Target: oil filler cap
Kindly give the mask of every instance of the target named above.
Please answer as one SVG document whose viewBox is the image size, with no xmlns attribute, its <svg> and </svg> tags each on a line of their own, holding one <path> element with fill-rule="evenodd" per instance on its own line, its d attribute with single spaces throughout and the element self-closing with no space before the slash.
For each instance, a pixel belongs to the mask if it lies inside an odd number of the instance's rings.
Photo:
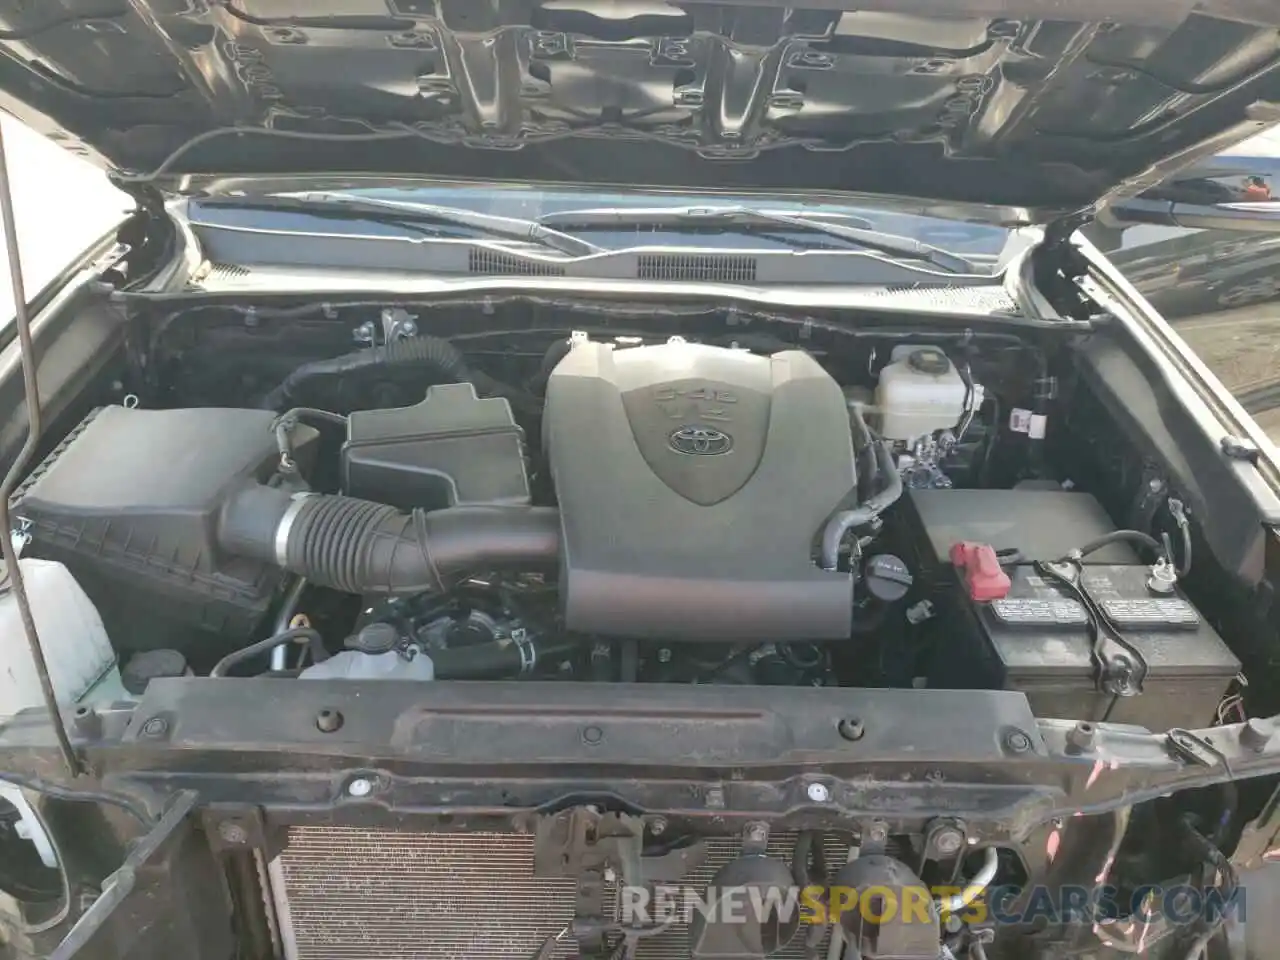
<svg viewBox="0 0 1280 960">
<path fill-rule="evenodd" d="M 863 578 L 868 591 L 876 599 L 886 603 L 896 602 L 906 595 L 913 583 L 913 576 L 903 561 L 896 556 L 889 554 L 878 554 L 868 559 L 863 572 Z"/>
<path fill-rule="evenodd" d="M 951 547 L 949 556 L 952 564 L 961 571 L 969 597 L 976 602 L 986 602 L 1005 598 L 1011 587 L 1010 579 L 1001 566 L 995 549 L 990 544 L 971 542 L 958 542 Z"/>
<path fill-rule="evenodd" d="M 950 361 L 942 351 L 932 348 L 921 348 L 910 353 L 907 358 L 908 366 L 913 370 L 931 376 L 942 376 L 950 371 Z"/>
</svg>

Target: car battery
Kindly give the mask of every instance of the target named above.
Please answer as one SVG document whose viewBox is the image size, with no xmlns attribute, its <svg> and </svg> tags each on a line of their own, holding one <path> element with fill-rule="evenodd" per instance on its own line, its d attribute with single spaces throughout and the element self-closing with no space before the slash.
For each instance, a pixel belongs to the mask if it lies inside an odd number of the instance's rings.
<svg viewBox="0 0 1280 960">
<path fill-rule="evenodd" d="M 983 601 L 973 600 L 958 575 L 949 595 L 956 617 L 938 619 L 949 626 L 934 648 L 927 674 L 928 686 L 1018 690 L 1026 694 L 1036 717 L 1137 724 L 1154 731 L 1209 725 L 1228 686 L 1240 669 L 1239 662 L 1215 630 L 1180 592 L 1158 593 L 1149 588 L 1150 567 L 1139 564 L 1083 566 L 1079 586 L 1145 667 L 1140 693 L 1123 697 L 1104 692 L 1098 682 L 1099 668 L 1093 650 L 1092 610 L 1033 563 L 1005 568 L 1011 584 L 1005 597 Z"/>
</svg>

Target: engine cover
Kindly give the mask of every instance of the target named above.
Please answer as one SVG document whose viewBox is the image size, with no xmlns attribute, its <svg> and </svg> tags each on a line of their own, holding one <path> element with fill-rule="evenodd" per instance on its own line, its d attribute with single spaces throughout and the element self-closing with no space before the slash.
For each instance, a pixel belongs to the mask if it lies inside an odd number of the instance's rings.
<svg viewBox="0 0 1280 960">
<path fill-rule="evenodd" d="M 853 586 L 850 574 L 824 571 L 813 560 L 817 534 L 830 515 L 850 498 L 856 478 L 848 414 L 841 389 L 808 353 L 788 350 L 766 358 L 742 351 L 676 341 L 664 345 L 617 349 L 610 344 L 579 340 L 552 372 L 547 386 L 543 431 L 558 498 L 563 530 L 561 588 L 566 628 L 587 633 L 674 640 L 815 640 L 849 637 Z"/>
</svg>

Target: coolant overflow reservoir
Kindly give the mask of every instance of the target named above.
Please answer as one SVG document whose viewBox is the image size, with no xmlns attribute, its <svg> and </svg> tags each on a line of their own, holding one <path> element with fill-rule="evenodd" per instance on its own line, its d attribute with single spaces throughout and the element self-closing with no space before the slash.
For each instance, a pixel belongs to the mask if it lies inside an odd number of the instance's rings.
<svg viewBox="0 0 1280 960">
<path fill-rule="evenodd" d="M 881 436 L 888 440 L 909 441 L 954 427 L 959 423 L 965 410 L 967 388 L 964 379 L 944 351 L 935 346 L 899 346 L 892 351 L 890 363 L 881 370 L 876 393 L 876 406 L 878 410 Z"/>
<path fill-rule="evenodd" d="M 356 650 L 344 650 L 326 660 L 308 667 L 301 672 L 300 679 L 322 679 L 401 680 L 430 681 L 434 679 L 434 664 L 427 654 L 419 654 L 411 659 L 406 659 L 396 652 L 386 652 L 371 654 Z"/>
<path fill-rule="evenodd" d="M 26 557 L 20 561 L 24 585 L 59 704 L 99 704 L 131 699 L 123 687 L 114 650 L 95 606 L 63 563 Z M 26 708 L 44 706 L 40 684 L 7 574 L 0 573 L 0 717 L 10 716 Z"/>
</svg>

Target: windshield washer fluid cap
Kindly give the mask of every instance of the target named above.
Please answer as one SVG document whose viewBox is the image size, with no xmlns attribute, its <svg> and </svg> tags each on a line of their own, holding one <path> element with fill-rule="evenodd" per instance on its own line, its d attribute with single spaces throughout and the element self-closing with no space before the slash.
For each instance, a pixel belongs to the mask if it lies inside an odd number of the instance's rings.
<svg viewBox="0 0 1280 960">
<path fill-rule="evenodd" d="M 797 350 L 767 356 L 674 340 L 666 344 L 615 350 L 612 344 L 578 341 L 551 374 L 546 393 L 544 436 L 559 501 L 562 530 L 561 594 L 566 627 L 582 632 L 673 640 L 829 639 L 849 637 L 853 583 L 849 573 L 822 571 L 813 560 L 815 534 L 856 485 L 851 433 L 842 390 L 812 357 Z"/>
</svg>

